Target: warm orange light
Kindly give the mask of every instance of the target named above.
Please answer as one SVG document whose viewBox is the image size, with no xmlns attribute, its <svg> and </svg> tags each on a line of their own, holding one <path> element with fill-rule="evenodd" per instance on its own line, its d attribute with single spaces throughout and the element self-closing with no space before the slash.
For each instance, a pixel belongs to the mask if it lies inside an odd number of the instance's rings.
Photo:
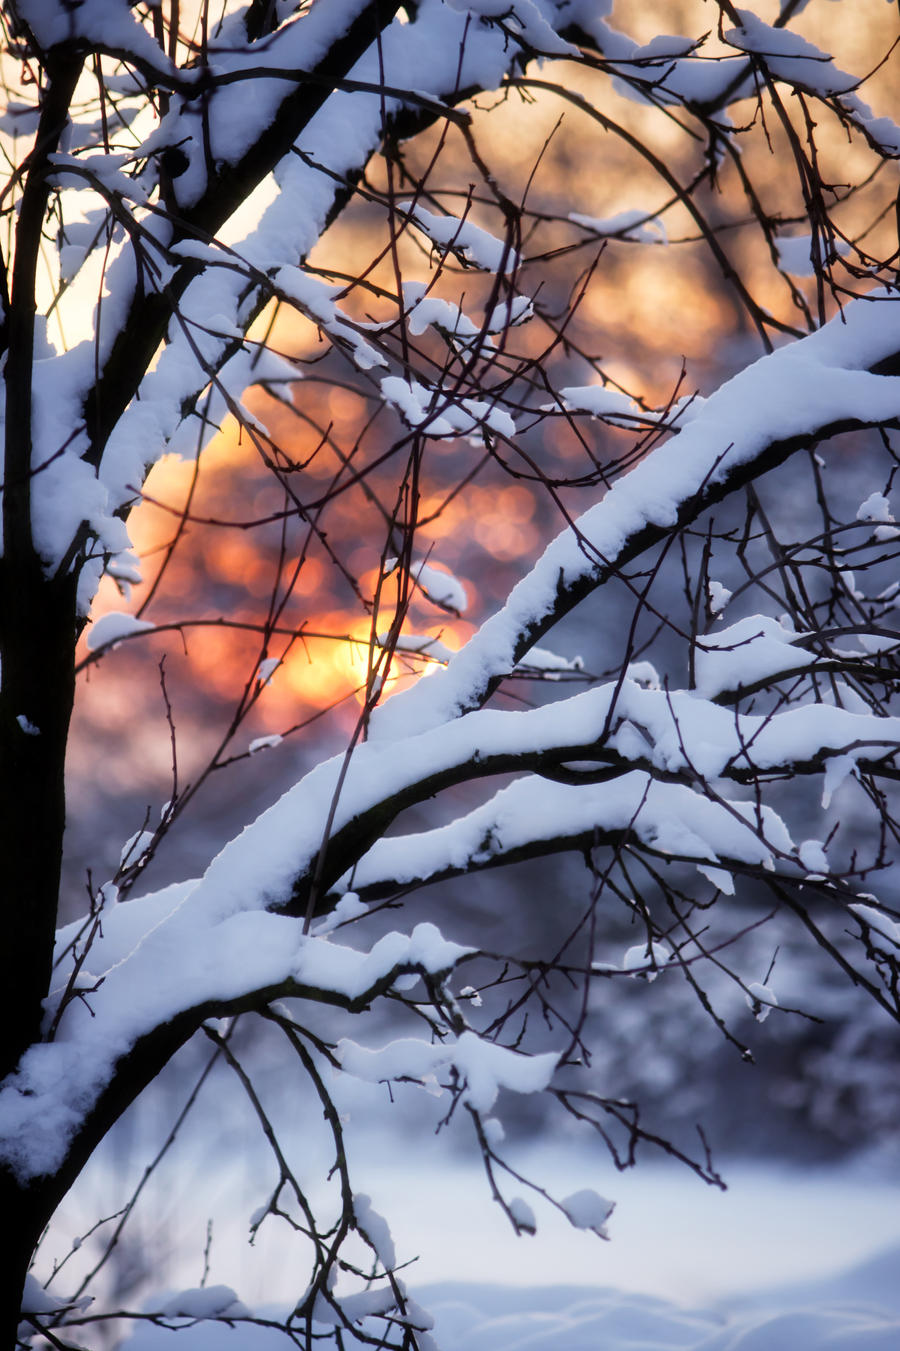
<svg viewBox="0 0 900 1351">
<path fill-rule="evenodd" d="M 359 622 L 358 616 L 336 612 L 310 621 L 308 628 L 314 632 L 334 632 L 334 638 L 301 635 L 292 647 L 280 671 L 273 680 L 273 691 L 281 710 L 287 711 L 284 703 L 291 702 L 310 708 L 319 708 L 365 689 L 369 665 L 368 633 Z"/>
</svg>

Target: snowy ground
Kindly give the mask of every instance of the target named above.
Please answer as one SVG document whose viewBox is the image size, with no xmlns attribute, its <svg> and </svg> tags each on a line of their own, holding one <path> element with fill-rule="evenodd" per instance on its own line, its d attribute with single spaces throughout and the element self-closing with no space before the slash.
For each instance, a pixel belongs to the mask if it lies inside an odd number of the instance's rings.
<svg viewBox="0 0 900 1351">
<path fill-rule="evenodd" d="M 525 1292 L 515 1288 L 450 1286 L 429 1291 L 439 1344 L 448 1351 L 578 1351 L 766 1351 L 895 1351 L 900 1343 L 900 1302 L 896 1298 L 899 1249 L 890 1257 L 894 1295 L 893 1311 L 864 1294 L 858 1299 L 853 1281 L 839 1291 L 824 1289 L 811 1291 L 808 1299 L 785 1300 L 771 1306 L 761 1302 L 750 1309 L 687 1311 L 649 1296 L 574 1287 L 539 1288 Z M 865 1274 L 861 1272 L 862 1290 L 869 1290 Z"/>
<path fill-rule="evenodd" d="M 552 1182 L 563 1195 L 590 1184 L 617 1201 L 608 1243 L 570 1227 L 562 1217 L 535 1204 L 540 1232 L 534 1237 L 514 1237 L 500 1211 L 490 1204 L 482 1175 L 473 1168 L 444 1160 L 434 1171 L 413 1176 L 393 1165 L 367 1170 L 365 1182 L 376 1207 L 389 1216 L 399 1252 L 420 1254 L 408 1278 L 417 1285 L 441 1281 L 490 1281 L 516 1286 L 555 1285 L 612 1286 L 625 1291 L 653 1295 L 688 1306 L 731 1301 L 777 1286 L 827 1280 L 893 1246 L 900 1249 L 900 1176 L 892 1185 L 879 1170 L 853 1169 L 810 1171 L 748 1164 L 723 1167 L 729 1191 L 710 1189 L 681 1167 L 645 1165 L 623 1176 L 589 1163 L 585 1156 L 556 1158 L 549 1154 L 523 1160 L 525 1171 Z M 898 1259 L 895 1294 L 900 1308 L 900 1263 Z"/>
<path fill-rule="evenodd" d="M 885 1177 L 883 1169 L 861 1168 L 811 1172 L 754 1166 L 728 1168 L 729 1190 L 725 1195 L 704 1187 L 682 1170 L 654 1166 L 614 1181 L 619 1204 L 607 1244 L 545 1217 L 537 1238 L 514 1238 L 488 1203 L 475 1168 L 447 1161 L 440 1170 L 427 1174 L 415 1149 L 404 1167 L 395 1162 L 367 1170 L 374 1201 L 390 1214 L 399 1249 L 423 1254 L 406 1276 L 411 1291 L 436 1319 L 434 1333 L 441 1351 L 753 1351 L 896 1351 L 900 1344 L 900 1184 Z M 282 1341 L 256 1328 L 226 1331 L 220 1323 L 195 1324 L 177 1344 L 181 1351 L 281 1351 Z M 556 1167 L 554 1181 L 565 1186 L 585 1181 L 586 1157 L 571 1154 Z M 128 1351 L 155 1351 L 172 1344 L 171 1334 L 143 1327 L 128 1345 Z M 248 1267 L 228 1273 L 243 1299 L 252 1298 L 253 1275 Z M 278 1253 L 269 1250 L 264 1263 L 270 1283 Z"/>
<path fill-rule="evenodd" d="M 472 1164 L 448 1156 L 434 1140 L 406 1141 L 402 1159 L 370 1156 L 364 1179 L 376 1208 L 389 1215 L 400 1258 L 421 1254 L 404 1275 L 411 1294 L 436 1317 L 435 1338 L 442 1351 L 779 1351 L 896 1351 L 900 1346 L 900 1179 L 882 1163 L 817 1171 L 762 1165 L 727 1166 L 728 1193 L 706 1187 L 682 1168 L 651 1164 L 623 1177 L 612 1172 L 598 1153 L 567 1149 L 519 1155 L 517 1161 L 563 1192 L 592 1184 L 618 1200 L 607 1243 L 575 1230 L 537 1202 L 539 1233 L 533 1238 L 513 1236 L 499 1211 L 489 1203 L 482 1175 Z M 240 1257 L 236 1266 L 216 1269 L 215 1279 L 230 1284 L 249 1305 L 278 1279 L 278 1242 Z M 175 1351 L 281 1351 L 282 1342 L 255 1328 L 231 1333 L 208 1321 L 192 1329 Z M 155 1351 L 172 1344 L 170 1335 L 144 1328 L 129 1342 L 128 1351 Z"/>
<path fill-rule="evenodd" d="M 538 1147 L 509 1147 L 509 1162 L 560 1197 L 589 1186 L 617 1202 L 606 1241 L 572 1227 L 545 1203 L 517 1186 L 536 1211 L 538 1235 L 516 1237 L 490 1197 L 483 1173 L 472 1153 L 433 1133 L 417 1107 L 418 1130 L 392 1128 L 403 1099 L 385 1113 L 376 1090 L 354 1090 L 343 1075 L 335 1084 L 346 1098 L 348 1143 L 357 1188 L 390 1223 L 407 1290 L 436 1318 L 435 1337 L 441 1351 L 818 1351 L 897 1351 L 900 1346 L 900 1165 L 886 1156 L 837 1168 L 805 1169 L 780 1163 L 717 1163 L 729 1184 L 726 1193 L 705 1185 L 682 1166 L 648 1160 L 629 1173 L 617 1174 L 599 1144 L 549 1137 Z M 201 1132 L 190 1187 L 163 1171 L 155 1198 L 145 1197 L 149 1239 L 161 1236 L 178 1254 L 180 1289 L 198 1284 L 208 1217 L 215 1225 L 208 1284 L 230 1287 L 249 1309 L 284 1315 L 296 1298 L 303 1269 L 282 1225 L 266 1222 L 252 1248 L 247 1243 L 247 1224 L 272 1178 L 270 1161 L 247 1153 L 244 1181 L 237 1177 L 235 1150 L 215 1152 L 232 1163 L 213 1169 Z M 286 1340 L 262 1329 L 203 1321 L 176 1338 L 163 1328 L 136 1327 L 126 1351 L 286 1351 Z M 316 1151 L 311 1117 L 301 1118 L 308 1178 L 324 1177 L 330 1160 Z M 316 1207 L 325 1200 L 314 1184 L 309 1196 Z M 93 1204 L 112 1201 L 96 1188 Z"/>
<path fill-rule="evenodd" d="M 420 1276 L 430 1283 L 442 1265 L 450 1283 L 416 1288 L 420 1300 L 435 1315 L 437 1339 L 444 1351 L 656 1351 L 676 1347 L 700 1351 L 895 1351 L 900 1345 L 900 1186 L 861 1171 L 813 1172 L 746 1166 L 728 1169 L 729 1192 L 725 1195 L 701 1186 L 681 1170 L 652 1168 L 615 1180 L 619 1206 L 610 1227 L 612 1241 L 603 1245 L 546 1216 L 542 1234 L 531 1240 L 504 1241 L 491 1216 L 480 1211 L 473 1223 L 472 1192 L 452 1170 L 425 1186 L 440 1202 L 441 1224 L 420 1264 Z M 399 1235 L 423 1225 L 411 1198 L 398 1208 L 395 1193 L 394 1228 Z M 562 1180 L 577 1182 L 577 1163 Z M 481 1284 L 489 1270 L 499 1284 Z"/>
</svg>

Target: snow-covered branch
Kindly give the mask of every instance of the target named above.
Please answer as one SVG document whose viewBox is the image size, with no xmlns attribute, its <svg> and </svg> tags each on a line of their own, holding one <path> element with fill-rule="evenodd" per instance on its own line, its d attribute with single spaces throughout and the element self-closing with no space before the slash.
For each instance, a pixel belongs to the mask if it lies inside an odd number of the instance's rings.
<svg viewBox="0 0 900 1351">
<path fill-rule="evenodd" d="M 654 451 L 554 540 L 502 608 L 449 664 L 446 671 L 390 700 L 373 721 L 373 735 L 389 737 L 412 726 L 427 728 L 482 704 L 534 644 L 575 606 L 661 540 L 696 521 L 703 511 L 797 452 L 848 429 L 895 425 L 900 417 L 900 375 L 875 373 L 881 366 L 892 371 L 900 358 L 900 297 L 886 291 L 853 303 L 821 330 L 765 356 L 728 381 L 706 400 L 693 400 L 675 422 L 679 435 Z"/>
<path fill-rule="evenodd" d="M 86 1305 L 146 1182 L 219 1070 L 232 1082 L 277 1173 L 249 1227 L 280 1223 L 303 1243 L 309 1273 L 278 1325 L 293 1339 L 432 1351 L 427 1316 L 408 1297 L 387 1223 L 352 1186 L 340 1099 L 348 1080 L 419 1088 L 470 1129 L 494 1198 L 517 1235 L 539 1224 L 521 1189 L 604 1239 L 613 1204 L 587 1189 L 559 1201 L 519 1171 L 502 1140 L 508 1095 L 537 1094 L 601 1137 L 617 1167 L 634 1163 L 638 1144 L 667 1150 L 719 1185 L 705 1139 L 698 1161 L 643 1125 L 612 1060 L 594 1057 L 595 1018 L 627 1022 L 642 987 L 682 990 L 720 1046 L 750 1060 L 754 1027 L 820 1016 L 838 980 L 866 996 L 866 1015 L 900 1021 L 900 902 L 895 881 L 900 735 L 896 487 L 900 457 L 900 301 L 890 162 L 900 155 L 900 130 L 880 109 L 887 35 L 852 74 L 838 68 L 811 4 L 786 4 L 773 24 L 724 0 L 697 8 L 692 35 L 635 39 L 594 0 L 153 0 L 3 0 L 8 104 L 0 130 L 11 173 L 0 202 L 0 358 L 5 391 L 0 574 L 0 844 L 6 905 L 0 1006 L 0 1203 L 17 1252 L 0 1279 L 0 1351 L 40 1332 L 60 1346 L 93 1316 Z M 20 1338 L 15 1311 L 40 1235 L 105 1136 L 196 1034 L 210 1056 L 161 1150 L 68 1298 L 28 1283 Z M 207 1278 L 198 1287 L 145 1306 L 147 1331 L 200 1317 L 275 1327 Z M 312 1099 L 283 1130 L 284 1062 L 270 1094 L 258 1039 L 272 1037 Z M 306 1130 L 324 1129 L 333 1214 L 311 1201 Z M 213 849 L 188 839 L 194 803 L 229 774 L 208 826 Z M 532 873 L 478 912 L 487 876 L 527 860 Z M 81 857 L 82 802 L 96 796 L 97 841 Z M 541 904 L 540 859 L 553 861 L 554 907 Z M 171 845 L 204 860 L 156 872 Z M 440 910 L 456 879 L 479 877 L 470 895 Z"/>
</svg>

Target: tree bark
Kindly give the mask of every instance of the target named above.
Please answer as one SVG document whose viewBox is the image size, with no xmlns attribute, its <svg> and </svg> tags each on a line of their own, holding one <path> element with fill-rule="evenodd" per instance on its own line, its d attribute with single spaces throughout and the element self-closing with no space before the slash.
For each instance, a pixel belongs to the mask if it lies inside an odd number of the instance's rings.
<svg viewBox="0 0 900 1351">
<path fill-rule="evenodd" d="M 35 1203 L 35 1199 L 30 1189 L 22 1190 L 8 1172 L 0 1172 L 0 1213 L 3 1217 L 5 1241 L 5 1255 L 0 1266 L 0 1351 L 15 1351 L 23 1290 L 31 1259 L 44 1225 L 44 1209 Z"/>
<path fill-rule="evenodd" d="M 31 517 L 32 453 L 32 382 L 35 336 L 35 278 L 49 194 L 49 156 L 57 149 L 81 67 L 81 58 L 64 57 L 48 65 L 49 80 L 19 216 L 8 320 L 9 348 L 6 361 L 7 415 L 3 481 L 3 556 L 0 562 L 0 853 L 4 867 L 3 919 L 4 957 L 0 977 L 0 1079 L 14 1069 L 24 1049 L 39 1036 L 43 1000 L 48 992 L 58 903 L 65 812 L 64 781 L 65 748 L 74 693 L 75 602 L 77 574 L 51 578 L 34 546 Z"/>
</svg>

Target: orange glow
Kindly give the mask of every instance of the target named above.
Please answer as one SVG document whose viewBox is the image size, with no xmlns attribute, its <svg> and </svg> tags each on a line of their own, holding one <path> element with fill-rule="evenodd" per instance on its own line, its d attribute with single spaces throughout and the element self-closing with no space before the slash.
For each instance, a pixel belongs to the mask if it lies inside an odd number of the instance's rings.
<svg viewBox="0 0 900 1351">
<path fill-rule="evenodd" d="M 339 386 L 335 386 L 328 393 L 327 402 L 330 418 L 337 424 L 344 426 L 359 421 L 362 409 L 361 401 L 356 393 Z"/>
<path fill-rule="evenodd" d="M 364 692 L 369 668 L 369 635 L 354 615 L 335 612 L 316 620 L 311 620 L 309 626 L 311 631 L 346 633 L 351 640 L 339 636 L 333 639 L 299 636 L 272 681 L 272 694 L 282 706 L 287 701 L 313 708 L 319 708 L 353 693 Z"/>
</svg>

